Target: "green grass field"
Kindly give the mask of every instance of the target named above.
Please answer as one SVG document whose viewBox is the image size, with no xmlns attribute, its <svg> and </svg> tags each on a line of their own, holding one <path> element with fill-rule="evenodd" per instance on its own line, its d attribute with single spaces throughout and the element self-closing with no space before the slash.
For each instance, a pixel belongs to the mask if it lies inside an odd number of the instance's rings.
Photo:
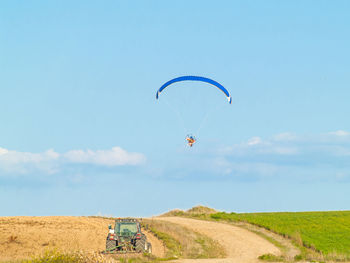
<svg viewBox="0 0 350 263">
<path fill-rule="evenodd" d="M 287 212 L 265 213 L 244 213 L 240 214 L 223 212 L 212 214 L 211 218 L 218 220 L 235 221 L 243 221 L 260 226 L 275 232 L 289 237 L 302 244 L 307 247 L 312 248 L 327 256 L 335 256 L 350 258 L 350 211 L 331 211 L 329 212 Z"/>
</svg>

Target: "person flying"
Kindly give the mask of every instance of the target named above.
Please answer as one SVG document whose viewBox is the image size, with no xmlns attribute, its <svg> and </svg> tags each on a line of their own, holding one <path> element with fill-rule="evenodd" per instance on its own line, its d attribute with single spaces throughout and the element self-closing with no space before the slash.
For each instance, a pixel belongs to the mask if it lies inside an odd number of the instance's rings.
<svg viewBox="0 0 350 263">
<path fill-rule="evenodd" d="M 196 141 L 195 137 L 191 135 L 189 135 L 186 137 L 187 143 L 191 148 L 193 145 Z"/>
<path fill-rule="evenodd" d="M 224 94 L 229 104 L 232 104 L 232 98 L 228 90 L 222 85 L 216 81 L 212 79 L 206 77 L 198 76 L 186 75 L 188 76 L 180 76 L 172 79 L 166 82 L 157 90 L 156 95 L 156 99 L 158 100 L 162 93 L 170 86 L 174 85 L 176 83 L 191 81 L 203 83 L 207 85 L 208 84 L 214 87 L 220 91 Z M 186 138 L 187 143 L 191 148 L 196 141 L 195 137 L 191 135 L 187 135 Z M 178 113 L 176 108 L 174 108 L 174 111 L 177 112 L 181 119 L 181 115 L 179 112 Z M 185 127 L 184 128 L 185 130 L 189 130 Z"/>
</svg>

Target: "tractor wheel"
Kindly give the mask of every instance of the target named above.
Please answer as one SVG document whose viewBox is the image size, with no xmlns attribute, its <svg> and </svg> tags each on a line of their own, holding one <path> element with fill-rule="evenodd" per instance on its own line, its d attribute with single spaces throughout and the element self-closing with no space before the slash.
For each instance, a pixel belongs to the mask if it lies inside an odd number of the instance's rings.
<svg viewBox="0 0 350 263">
<path fill-rule="evenodd" d="M 106 242 L 106 249 L 107 251 L 112 249 L 116 247 L 117 245 L 117 241 L 113 240 L 111 240 L 107 239 Z"/>
<path fill-rule="evenodd" d="M 146 252 L 150 254 L 152 254 L 152 247 L 151 243 L 148 242 L 147 244 L 147 248 Z"/>
<path fill-rule="evenodd" d="M 138 252 L 142 252 L 146 251 L 146 247 L 147 243 L 146 244 L 146 239 L 144 236 L 140 239 L 136 240 L 135 249 Z"/>
</svg>

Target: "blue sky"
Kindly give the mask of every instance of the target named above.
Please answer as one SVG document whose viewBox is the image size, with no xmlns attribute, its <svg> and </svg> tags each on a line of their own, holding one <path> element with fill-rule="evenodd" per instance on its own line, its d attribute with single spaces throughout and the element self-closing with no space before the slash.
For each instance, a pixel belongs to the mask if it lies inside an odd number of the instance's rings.
<svg viewBox="0 0 350 263">
<path fill-rule="evenodd" d="M 149 216 L 174 208 L 186 208 L 201 204 L 228 211 L 288 211 L 349 209 L 350 163 L 349 85 L 350 59 L 350 3 L 345 1 L 100 1 L 2 1 L 0 8 L 0 215 L 84 215 Z M 194 83 L 179 83 L 166 90 L 159 100 L 155 100 L 156 90 L 167 80 L 182 75 L 201 75 L 217 80 L 231 92 L 234 104 L 229 105 L 222 93 L 204 84 Z M 199 139 L 193 148 L 186 147 L 184 138 L 189 131 Z"/>
</svg>

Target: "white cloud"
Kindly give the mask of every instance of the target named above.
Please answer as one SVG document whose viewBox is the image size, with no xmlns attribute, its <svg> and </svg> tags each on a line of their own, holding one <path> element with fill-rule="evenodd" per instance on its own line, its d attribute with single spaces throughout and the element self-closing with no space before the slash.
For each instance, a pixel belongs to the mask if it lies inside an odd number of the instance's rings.
<svg viewBox="0 0 350 263">
<path fill-rule="evenodd" d="M 275 135 L 269 138 L 263 139 L 257 136 L 252 137 L 246 141 L 232 146 L 226 146 L 218 151 L 220 154 L 228 154 L 241 156 L 248 155 L 297 155 L 310 153 L 331 155 L 338 156 L 350 156 L 350 132 L 339 130 L 337 131 L 314 135 L 298 135 L 291 133 L 283 133 Z"/>
<path fill-rule="evenodd" d="M 49 174 L 57 173 L 64 165 L 69 163 L 98 165 L 111 167 L 112 166 L 137 165 L 144 163 L 146 159 L 144 155 L 140 153 L 130 153 L 119 147 L 114 147 L 110 150 L 95 150 L 97 151 L 89 150 L 73 150 L 62 154 L 58 153 L 51 149 L 41 153 L 22 152 L 5 149 L 0 147 L 0 171 L 13 174 L 22 174 L 39 171 Z"/>
<path fill-rule="evenodd" d="M 249 139 L 247 143 L 247 145 L 251 146 L 254 145 L 261 144 L 262 142 L 261 138 L 259 137 L 253 137 Z"/>
<path fill-rule="evenodd" d="M 60 155 L 51 149 L 47 151 L 42 153 L 20 152 L 9 150 L 4 148 L 0 148 L 0 169 L 6 172 L 13 173 L 17 173 L 22 174 L 32 170 L 39 170 L 46 173 L 51 174 L 57 172 L 57 165 L 54 163 L 59 159 Z"/>
<path fill-rule="evenodd" d="M 145 155 L 138 153 L 129 153 L 121 148 L 119 147 L 114 147 L 110 150 L 96 150 L 98 151 L 88 150 L 85 151 L 81 150 L 74 150 L 67 152 L 64 156 L 69 162 L 76 163 L 88 163 L 107 166 L 133 165 L 137 165 L 145 162 Z"/>
<path fill-rule="evenodd" d="M 350 136 L 350 133 L 342 130 L 340 130 L 333 132 L 329 132 L 329 134 L 339 136 L 341 137 Z"/>
<path fill-rule="evenodd" d="M 0 156 L 5 154 L 8 153 L 8 150 L 4 148 L 1 148 L 0 146 Z"/>
<path fill-rule="evenodd" d="M 242 156 L 251 154 L 258 155 L 274 154 L 283 155 L 293 155 L 298 153 L 298 147 L 295 145 L 290 143 L 291 137 L 284 134 L 275 136 L 270 139 L 264 140 L 260 137 L 255 136 L 242 143 L 234 145 L 230 147 L 226 147 L 222 149 L 218 149 L 220 153 L 225 153 Z"/>
<path fill-rule="evenodd" d="M 22 163 L 39 163 L 47 161 L 56 160 L 61 156 L 53 150 L 51 148 L 47 151 L 42 153 L 20 152 L 9 150 L 2 148 L 0 148 L 0 161 L 3 162 L 11 163 L 15 164 Z"/>
<path fill-rule="evenodd" d="M 269 138 L 253 137 L 241 143 L 219 149 L 212 158 L 213 170 L 217 169 L 218 173 L 227 175 L 249 177 L 273 178 L 289 176 L 292 178 L 298 178 L 301 180 L 327 178 L 332 177 L 339 181 L 342 178 L 348 178 L 348 172 L 345 177 L 342 172 L 350 169 L 350 132 L 340 130 L 339 131 L 310 135 L 298 135 L 290 133 L 284 133 L 278 134 Z"/>
</svg>

